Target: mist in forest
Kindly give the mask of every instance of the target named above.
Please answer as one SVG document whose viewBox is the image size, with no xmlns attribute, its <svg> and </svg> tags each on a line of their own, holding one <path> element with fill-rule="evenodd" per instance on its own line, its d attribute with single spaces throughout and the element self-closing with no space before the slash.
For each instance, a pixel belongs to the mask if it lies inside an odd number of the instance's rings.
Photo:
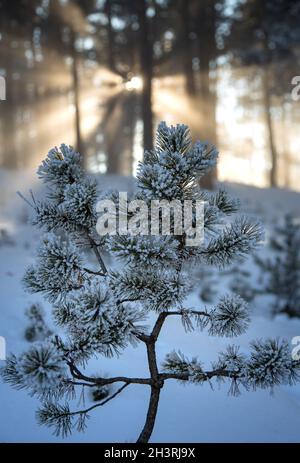
<svg viewBox="0 0 300 463">
<path fill-rule="evenodd" d="M 50 148 L 63 142 L 73 145 L 83 154 L 86 167 L 93 173 L 133 175 L 144 151 L 153 149 L 155 127 L 161 119 L 170 124 L 183 123 L 189 125 L 193 136 L 217 145 L 220 155 L 218 170 L 205 179 L 204 186 L 211 187 L 215 178 L 260 186 L 277 186 L 300 190 L 300 137 L 299 133 L 300 103 L 295 88 L 300 70 L 300 0 L 200 0 L 21 0 L 0 0 L 0 74 L 5 80 L 5 99 L 0 100 L 0 167 L 10 169 L 35 169 Z"/>
</svg>

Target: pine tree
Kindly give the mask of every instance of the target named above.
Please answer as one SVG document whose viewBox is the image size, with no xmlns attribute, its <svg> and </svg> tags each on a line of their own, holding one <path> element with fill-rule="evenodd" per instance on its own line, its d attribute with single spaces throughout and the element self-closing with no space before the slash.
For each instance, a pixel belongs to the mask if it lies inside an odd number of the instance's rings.
<svg viewBox="0 0 300 463">
<path fill-rule="evenodd" d="M 175 234 L 173 219 L 174 234 L 166 236 L 120 235 L 100 237 L 95 232 L 97 191 L 95 183 L 84 174 L 80 157 L 72 148 L 65 145 L 51 150 L 37 173 L 49 190 L 46 199 L 38 202 L 33 196 L 29 201 L 35 212 L 34 222 L 44 233 L 35 264 L 26 271 L 24 278 L 25 287 L 33 293 L 42 293 L 53 306 L 53 316 L 56 323 L 65 334 L 52 336 L 43 342 L 33 343 L 23 355 L 9 357 L 2 373 L 3 379 L 18 389 L 25 389 L 40 398 L 42 405 L 37 414 L 39 422 L 54 428 L 55 434 L 67 436 L 74 428 L 83 431 L 90 413 L 98 407 L 104 406 L 132 384 L 146 385 L 150 390 L 150 400 L 146 420 L 137 442 L 148 442 L 154 427 L 161 390 L 170 379 L 199 384 L 215 380 L 228 381 L 232 393 L 237 394 L 240 389 L 272 388 L 276 385 L 290 383 L 298 379 L 299 362 L 293 361 L 286 341 L 254 341 L 248 357 L 241 354 L 237 346 L 230 346 L 208 367 L 195 358 L 189 359 L 179 352 L 171 352 L 160 367 L 157 362 L 156 345 L 162 328 L 168 317 L 179 317 L 185 330 L 206 329 L 211 336 L 234 337 L 246 332 L 249 322 L 248 306 L 240 297 L 225 293 L 212 310 L 188 308 L 186 299 L 191 287 L 192 264 L 209 264 L 223 268 L 252 251 L 262 238 L 261 226 L 245 217 L 231 218 L 239 205 L 224 192 L 208 193 L 199 190 L 199 178 L 216 165 L 217 153 L 215 148 L 199 142 L 193 145 L 188 128 L 183 125 L 171 126 L 161 123 L 158 127 L 154 151 L 148 152 L 139 167 L 135 198 L 148 202 L 154 199 L 205 200 L 204 218 L 205 238 L 200 246 L 187 246 L 184 235 Z M 131 343 L 140 343 L 146 347 L 149 377 L 118 376 L 114 377 L 94 376 L 88 373 L 89 360 L 100 355 L 113 356 L 122 352 Z M 72 411 L 72 399 L 79 388 L 113 386 L 118 383 L 121 387 L 111 391 L 105 399 L 87 408 Z M 122 269 L 108 270 L 102 256 L 105 249 L 125 263 Z M 144 326 L 150 311 L 156 313 L 156 320 L 151 330 Z M 116 196 L 113 192 L 110 196 L 114 201 Z M 91 258 L 90 250 L 96 259 Z"/>
<path fill-rule="evenodd" d="M 250 279 L 251 275 L 248 269 L 243 267 L 241 262 L 237 262 L 233 267 L 230 272 L 231 276 L 229 287 L 232 292 L 237 294 L 241 296 L 245 301 L 249 302 L 253 301 L 256 293 L 255 288 L 252 287 Z"/>
<path fill-rule="evenodd" d="M 270 249 L 275 257 L 263 259 L 256 255 L 256 261 L 261 268 L 262 272 L 263 290 L 275 296 L 273 307 L 274 313 L 285 313 L 291 317 L 300 317 L 300 231 L 299 222 L 288 213 L 284 219 L 283 223 L 276 226 L 273 235 L 270 240 Z"/>
<path fill-rule="evenodd" d="M 213 303 L 217 295 L 217 291 L 216 288 L 218 281 L 214 272 L 208 265 L 202 265 L 196 272 L 196 278 L 198 283 L 200 287 L 199 297 L 203 303 Z"/>
<path fill-rule="evenodd" d="M 25 314 L 28 319 L 29 323 L 25 331 L 25 339 L 29 342 L 40 340 L 40 341 L 45 339 L 53 334 L 50 328 L 48 327 L 44 317 L 44 311 L 40 304 L 36 303 L 38 304 L 33 304 L 26 310 Z"/>
</svg>

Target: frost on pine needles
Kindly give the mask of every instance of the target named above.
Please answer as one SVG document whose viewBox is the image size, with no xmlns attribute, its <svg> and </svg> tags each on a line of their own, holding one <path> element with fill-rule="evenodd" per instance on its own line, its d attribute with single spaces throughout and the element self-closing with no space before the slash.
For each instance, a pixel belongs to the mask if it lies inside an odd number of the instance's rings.
<svg viewBox="0 0 300 463">
<path fill-rule="evenodd" d="M 293 361 L 287 344 L 279 340 L 255 341 L 250 347 L 250 355 L 240 353 L 238 346 L 230 345 L 210 367 L 195 358 L 189 359 L 179 351 L 168 354 L 161 368 L 157 361 L 155 347 L 162 328 L 168 317 L 179 317 L 186 331 L 206 329 L 209 336 L 236 337 L 245 332 L 250 322 L 248 304 L 238 296 L 228 294 L 221 297 L 216 307 L 189 308 L 186 297 L 193 288 L 193 266 L 203 263 L 220 267 L 236 262 L 253 250 L 262 238 L 262 230 L 258 223 L 245 217 L 231 218 L 238 211 L 239 203 L 224 191 L 209 193 L 200 189 L 199 178 L 216 165 L 217 153 L 215 147 L 199 142 L 192 144 L 190 132 L 184 124 L 171 127 L 162 122 L 157 129 L 155 150 L 145 153 L 144 161 L 140 163 L 137 178 L 137 189 L 133 197 L 148 204 L 152 200 L 205 201 L 204 214 L 204 240 L 200 246 L 187 246 L 184 236 L 175 232 L 175 211 L 170 211 L 170 234 L 120 234 L 102 237 L 96 233 L 96 203 L 99 196 L 95 182 L 87 177 L 83 169 L 80 155 L 67 145 L 52 149 L 37 171 L 47 190 L 45 198 L 39 202 L 32 193 L 28 201 L 34 212 L 33 222 L 43 233 L 34 264 L 28 268 L 23 279 L 25 289 L 32 293 L 41 293 L 53 306 L 53 318 L 60 334 L 48 336 L 45 341 L 32 343 L 28 351 L 18 356 L 11 355 L 2 371 L 3 379 L 18 389 L 25 389 L 41 398 L 42 405 L 37 415 L 40 423 L 50 426 L 56 434 L 66 436 L 74 430 L 84 431 L 90 413 L 120 395 L 131 383 L 149 386 L 151 397 L 145 423 L 137 442 L 147 442 L 153 430 L 161 389 L 169 379 L 202 384 L 216 380 L 229 382 L 230 392 L 237 394 L 240 384 L 247 388 L 271 388 L 279 384 L 291 383 L 298 379 L 299 362 Z M 115 376 L 108 377 L 89 373 L 89 360 L 102 356 L 120 355 L 128 345 L 139 343 L 146 347 L 149 373 L 146 377 Z M 108 395 L 92 405 L 78 410 L 73 400 L 77 392 L 89 388 L 97 389 L 108 387 Z M 102 255 L 104 250 L 120 261 L 119 269 L 108 269 Z M 100 194 L 114 202 L 116 214 L 123 213 L 117 205 L 117 194 Z M 151 311 L 156 320 L 152 328 L 147 327 L 147 319 Z M 128 215 L 134 219 L 138 211 L 129 211 Z"/>
</svg>

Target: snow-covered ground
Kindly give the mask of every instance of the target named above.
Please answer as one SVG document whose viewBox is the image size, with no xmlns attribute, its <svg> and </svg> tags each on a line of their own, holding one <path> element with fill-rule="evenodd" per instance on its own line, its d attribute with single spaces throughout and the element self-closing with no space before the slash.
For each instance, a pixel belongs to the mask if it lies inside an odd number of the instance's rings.
<svg viewBox="0 0 300 463">
<path fill-rule="evenodd" d="M 211 388 L 208 383 L 201 386 L 180 384 L 170 380 L 162 391 L 157 420 L 152 438 L 152 442 L 300 442 L 300 386 L 276 388 L 273 395 L 266 391 L 244 392 L 238 397 L 229 396 L 227 384 Z M 24 293 L 20 281 L 26 266 L 32 261 L 39 233 L 26 223 L 27 207 L 15 194 L 16 189 L 25 192 L 30 188 L 38 189 L 38 185 L 29 174 L 12 174 L 1 171 L 0 176 L 2 195 L 0 202 L 0 228 L 7 231 L 10 240 L 0 241 L 0 292 L 1 298 L 0 321 L 0 336 L 5 337 L 8 352 L 19 353 L 29 345 L 24 338 L 24 331 L 27 322 L 24 316 L 24 310 L 32 302 L 41 301 L 45 309 L 50 308 L 41 298 Z M 144 422 L 148 403 L 149 388 L 139 385 L 131 385 L 116 399 L 92 413 L 85 434 L 74 433 L 66 442 L 134 442 Z M 0 442 L 56 442 L 62 440 L 53 436 L 48 428 L 39 426 L 35 421 L 36 400 L 23 391 L 16 391 L 0 381 Z M 243 212 L 256 214 L 266 226 L 267 233 L 275 220 L 287 211 L 300 212 L 300 194 L 284 190 L 262 189 L 232 184 L 224 185 L 231 194 L 241 199 Z M 209 368 L 210 364 L 231 340 L 210 337 L 204 332 L 185 333 L 179 320 L 169 317 L 160 336 L 157 351 L 160 361 L 174 348 L 179 349 L 188 356 L 196 355 Z M 290 341 L 295 336 L 300 336 L 300 320 L 291 320 L 282 315 L 271 319 L 269 297 L 257 297 L 251 304 L 253 308 L 252 322 L 247 333 L 232 341 L 247 352 L 249 339 L 282 336 Z M 136 348 L 128 348 L 119 359 L 100 359 L 89 366 L 90 373 L 124 374 L 138 376 L 147 375 L 144 347 L 140 346 Z M 103 177 L 100 181 L 104 188 L 116 187 L 120 190 L 132 189 L 131 179 L 118 177 Z M 202 304 L 196 292 L 190 296 L 189 305 L 197 308 Z M 257 280 L 257 270 L 249 260 L 249 268 L 253 270 L 252 281 Z M 221 294 L 225 290 L 226 276 L 218 289 Z M 91 399 L 87 395 L 86 402 Z"/>
</svg>

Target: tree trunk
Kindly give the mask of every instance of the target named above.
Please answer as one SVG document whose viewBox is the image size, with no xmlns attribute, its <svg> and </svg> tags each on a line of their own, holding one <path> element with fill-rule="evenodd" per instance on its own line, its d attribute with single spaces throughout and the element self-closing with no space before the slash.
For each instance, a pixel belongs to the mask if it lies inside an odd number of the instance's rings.
<svg viewBox="0 0 300 463">
<path fill-rule="evenodd" d="M 124 118 L 125 117 L 124 108 L 127 96 L 124 94 L 116 94 L 108 102 L 106 112 L 103 118 L 102 129 L 105 136 L 105 142 L 107 157 L 107 174 L 118 174 L 122 173 L 121 170 L 120 165 L 124 140 L 122 136 L 123 124 L 125 123 Z"/>
<path fill-rule="evenodd" d="M 110 0 L 106 0 L 104 10 L 107 17 L 107 39 L 108 43 L 107 52 L 107 60 L 109 69 L 113 72 L 115 72 L 115 64 L 114 43 L 114 33 L 111 22 L 112 14 L 112 1 Z"/>
<path fill-rule="evenodd" d="M 137 443 L 147 443 L 149 440 L 151 436 L 154 426 L 157 413 L 160 394 L 160 389 L 159 387 L 151 386 L 151 392 L 148 410 L 145 424 L 143 429 L 137 441 Z"/>
<path fill-rule="evenodd" d="M 13 84 L 14 84 L 11 77 L 12 75 L 9 69 L 6 74 L 6 100 L 1 102 L 1 117 L 3 120 L 3 138 L 2 136 L 3 144 L 3 166 L 9 169 L 13 169 L 19 167 L 18 156 L 17 149 L 15 141 L 16 137 L 16 114 L 17 104 L 15 100 L 12 88 Z"/>
<path fill-rule="evenodd" d="M 143 142 L 145 151 L 153 149 L 153 122 L 152 99 L 153 60 L 153 51 L 152 40 L 150 36 L 149 23 L 146 14 L 146 0 L 138 0 L 137 7 L 140 29 L 140 36 L 141 41 L 140 50 L 141 76 L 143 80 L 143 86 L 141 98 L 143 127 Z"/>
<path fill-rule="evenodd" d="M 270 186 L 275 187 L 277 186 L 277 163 L 278 157 L 275 143 L 271 112 L 271 100 L 269 86 L 269 80 L 270 78 L 268 64 L 263 68 L 263 76 L 262 74 L 263 82 L 263 103 L 265 116 L 265 120 L 268 137 L 268 142 L 270 154 L 271 161 L 270 178 L 269 176 L 270 182 Z"/>
<path fill-rule="evenodd" d="M 146 341 L 148 362 L 151 378 L 153 382 L 151 386 L 151 392 L 148 410 L 145 424 L 143 429 L 136 443 L 147 443 L 151 436 L 154 426 L 156 418 L 157 413 L 160 394 L 160 390 L 163 386 L 163 382 L 159 380 L 159 376 L 156 357 L 155 348 L 155 340 L 151 340 L 151 336 L 147 342 Z"/>
<path fill-rule="evenodd" d="M 200 63 L 200 99 L 202 118 L 201 138 L 215 145 L 217 144 L 216 123 L 216 105 L 215 78 L 211 79 L 211 63 L 216 57 L 216 23 L 215 0 L 205 0 L 200 6 L 198 22 L 204 25 L 198 37 L 198 44 Z M 215 185 L 216 177 L 216 170 L 214 169 L 204 176 L 201 180 L 201 184 L 204 188 L 213 189 Z"/>
<path fill-rule="evenodd" d="M 183 61 L 185 77 L 185 85 L 188 96 L 196 96 L 196 89 L 194 73 L 192 65 L 193 55 L 192 50 L 192 43 L 190 39 L 190 25 L 191 21 L 190 14 L 190 0 L 180 0 L 180 12 L 182 28 L 182 39 L 183 57 Z"/>
<path fill-rule="evenodd" d="M 73 86 L 74 96 L 75 118 L 75 125 L 76 145 L 76 149 L 83 157 L 84 153 L 84 149 L 81 131 L 81 127 L 80 120 L 81 122 L 80 111 L 80 89 L 78 71 L 78 61 L 77 52 L 75 46 L 75 42 L 76 38 L 75 34 L 72 34 L 72 41 L 71 45 L 72 53 L 72 68 Z"/>
<path fill-rule="evenodd" d="M 287 136 L 288 131 L 287 127 L 288 127 L 286 110 L 284 97 L 282 97 L 281 110 L 281 131 L 282 149 L 282 153 L 284 161 L 284 183 L 285 187 L 290 188 L 291 184 L 291 158 Z"/>
<path fill-rule="evenodd" d="M 15 65 L 14 58 L 14 54 L 11 48 L 11 39 L 12 31 L 10 28 L 10 23 L 6 26 L 7 30 L 5 29 L 5 25 L 2 19 L 1 24 L 3 26 L 2 30 L 4 30 L 2 42 L 2 59 L 6 74 L 5 73 L 6 89 L 6 99 L 0 102 L 1 108 L 0 107 L 1 113 L 0 114 L 2 121 L 1 125 L 2 129 L 2 145 L 1 149 L 2 153 L 3 166 L 10 169 L 17 168 L 18 166 L 18 162 L 17 149 L 15 141 L 16 137 L 16 125 L 17 103 L 15 97 L 15 85 L 12 77 Z"/>
<path fill-rule="evenodd" d="M 133 175 L 134 155 L 134 144 L 135 130 L 137 118 L 137 114 L 136 109 L 138 104 L 137 101 L 137 94 L 134 92 L 129 92 L 125 101 L 124 106 L 124 152 L 125 156 L 122 163 L 122 171 L 127 175 Z"/>
</svg>

